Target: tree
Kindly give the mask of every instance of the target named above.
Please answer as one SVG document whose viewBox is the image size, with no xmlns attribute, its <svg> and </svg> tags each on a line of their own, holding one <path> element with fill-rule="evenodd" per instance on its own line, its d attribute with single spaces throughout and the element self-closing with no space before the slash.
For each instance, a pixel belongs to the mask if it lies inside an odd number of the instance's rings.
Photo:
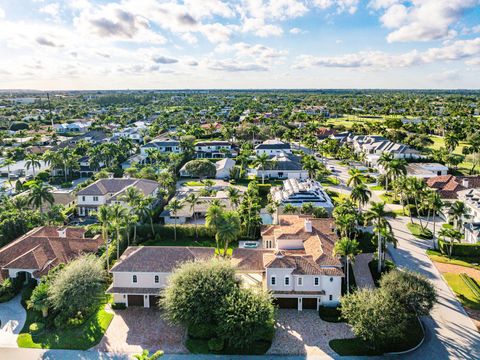
<svg viewBox="0 0 480 360">
<path fill-rule="evenodd" d="M 229 186 L 226 190 L 228 198 L 233 209 L 236 210 L 238 206 L 240 203 L 241 195 L 240 191 L 236 188 L 231 186 Z"/>
<path fill-rule="evenodd" d="M 436 235 L 436 218 L 437 214 L 441 214 L 444 204 L 438 192 L 433 190 L 434 191 L 429 191 L 426 196 L 427 208 L 428 206 L 429 211 L 432 211 L 433 233 L 433 248 L 435 249 L 437 248 Z"/>
<path fill-rule="evenodd" d="M 381 229 L 385 227 L 389 226 L 386 216 L 390 215 L 385 209 L 385 203 L 379 202 L 371 202 L 371 207 L 365 213 L 365 221 L 373 223 L 376 229 L 378 242 L 377 246 L 378 258 L 378 266 L 377 270 L 380 274 L 383 267 L 382 254 L 382 244 Z"/>
<path fill-rule="evenodd" d="M 156 352 L 151 355 L 150 354 L 149 350 L 145 349 L 141 352 L 143 353 L 133 355 L 133 357 L 137 360 L 156 360 L 163 356 L 164 354 L 165 353 L 161 350 L 156 351 Z"/>
<path fill-rule="evenodd" d="M 216 239 L 218 252 L 220 253 L 221 248 L 223 245 L 223 256 L 226 257 L 229 243 L 237 239 L 241 231 L 241 221 L 239 216 L 237 212 L 231 211 L 222 211 L 220 222 L 216 229 Z"/>
<path fill-rule="evenodd" d="M 120 229 L 124 222 L 124 220 L 127 215 L 127 210 L 122 205 L 118 204 L 114 204 L 110 210 L 110 214 L 113 227 L 114 226 L 116 234 L 117 261 L 119 259 L 120 255 Z"/>
<path fill-rule="evenodd" d="M 266 153 L 261 153 L 255 157 L 254 164 L 256 166 L 262 170 L 262 184 L 264 184 L 264 181 L 265 169 L 268 163 L 270 162 L 270 158 L 268 154 Z"/>
<path fill-rule="evenodd" d="M 31 167 L 33 172 L 33 176 L 34 178 L 36 174 L 35 169 L 41 167 L 41 164 L 37 155 L 33 154 L 27 154 L 25 157 L 25 167 L 28 171 Z"/>
<path fill-rule="evenodd" d="M 145 197 L 144 199 L 139 202 L 137 209 L 139 217 L 144 221 L 148 220 L 150 223 L 151 230 L 153 238 L 154 236 L 155 238 L 155 231 L 153 223 L 154 210 L 153 207 L 154 199 L 151 197 Z"/>
<path fill-rule="evenodd" d="M 449 153 L 452 153 L 459 144 L 459 139 L 458 135 L 453 132 L 449 132 L 444 136 L 445 145 Z"/>
<path fill-rule="evenodd" d="M 361 183 L 358 185 L 354 186 L 350 194 L 350 199 L 358 204 L 358 211 L 361 212 L 362 208 L 369 200 L 371 196 L 371 192 L 365 184 Z"/>
<path fill-rule="evenodd" d="M 469 209 L 465 204 L 464 202 L 457 200 L 451 206 L 449 213 L 455 224 L 457 230 L 460 231 L 462 228 L 464 219 L 468 217 L 469 217 Z"/>
<path fill-rule="evenodd" d="M 382 166 L 385 169 L 387 169 L 389 163 L 394 159 L 392 154 L 387 152 L 383 152 L 379 158 L 378 160 L 378 164 Z M 388 177 L 385 177 L 386 181 L 385 190 L 388 191 Z"/>
<path fill-rule="evenodd" d="M 35 288 L 32 293 L 30 299 L 27 303 L 28 308 L 31 308 L 37 311 L 41 311 L 44 318 L 48 316 L 48 310 L 51 305 L 48 297 L 48 293 L 49 285 L 47 282 L 41 281 Z"/>
<path fill-rule="evenodd" d="M 102 229 L 102 237 L 105 242 L 106 252 L 106 256 L 107 272 L 110 269 L 109 264 L 110 257 L 109 252 L 109 228 L 110 222 L 112 218 L 111 212 L 111 208 L 106 205 L 101 205 L 98 209 L 94 214 L 97 218 L 101 225 Z"/>
<path fill-rule="evenodd" d="M 174 241 L 178 240 L 177 239 L 176 229 L 177 223 L 177 215 L 178 211 L 182 209 L 184 206 L 183 202 L 175 198 L 173 198 L 166 207 L 166 209 L 170 211 L 170 214 L 173 215 L 174 221 Z"/>
<path fill-rule="evenodd" d="M 313 212 L 314 208 L 315 208 L 313 204 L 309 202 L 305 202 L 307 203 L 302 203 L 301 209 L 301 213 L 307 215 L 311 215 Z"/>
<path fill-rule="evenodd" d="M 189 175 L 193 177 L 206 178 L 215 178 L 216 174 L 216 168 L 214 164 L 208 160 L 202 159 L 197 160 L 192 160 L 186 163 L 185 168 Z"/>
<path fill-rule="evenodd" d="M 65 266 L 56 276 L 53 280 L 48 290 L 48 296 L 53 308 L 68 317 L 75 316 L 79 311 L 84 316 L 90 314 L 99 304 L 99 299 L 104 297 L 106 274 L 100 259 L 93 255 L 88 255 L 77 258 Z"/>
<path fill-rule="evenodd" d="M 297 211 L 299 209 L 291 204 L 286 204 L 283 209 L 283 212 L 286 214 L 295 214 Z"/>
<path fill-rule="evenodd" d="M 44 203 L 49 203 L 51 206 L 54 202 L 54 198 L 51 192 L 51 187 L 42 182 L 36 182 L 31 185 L 29 194 L 28 195 L 28 204 L 36 209 L 40 209 Z"/>
<path fill-rule="evenodd" d="M 362 172 L 356 169 L 351 169 L 347 172 L 350 176 L 347 182 L 347 186 L 353 185 L 351 186 L 355 187 L 363 183 L 363 177 Z"/>
<path fill-rule="evenodd" d="M 196 206 L 202 204 L 202 200 L 201 202 L 200 197 L 197 193 L 190 193 L 184 200 L 185 203 L 190 205 L 189 207 L 193 214 L 194 225 L 195 231 L 195 238 L 197 242 L 198 240 L 197 217 L 196 211 Z"/>
<path fill-rule="evenodd" d="M 399 176 L 406 175 L 407 173 L 407 162 L 403 159 L 395 159 L 391 161 L 390 161 L 385 164 L 386 176 L 386 180 L 388 183 L 388 179 L 391 179 L 393 183 Z"/>
<path fill-rule="evenodd" d="M 138 218 L 137 215 L 139 203 L 143 200 L 144 196 L 136 187 L 128 187 L 125 192 L 125 193 L 121 198 L 121 200 L 126 202 L 130 208 L 129 211 L 129 216 L 127 219 L 127 245 L 130 246 L 130 227 L 133 223 L 134 231 L 134 244 L 136 241 L 136 234 Z"/>
<path fill-rule="evenodd" d="M 7 171 L 8 173 L 7 175 L 8 181 L 11 187 L 11 179 L 10 166 L 15 164 L 17 162 L 14 159 L 8 158 L 6 159 L 5 159 L 2 165 L 7 167 Z"/>
<path fill-rule="evenodd" d="M 349 292 L 349 285 L 350 287 L 349 278 L 349 263 L 354 261 L 356 255 L 360 253 L 359 244 L 356 240 L 352 240 L 348 238 L 342 238 L 335 243 L 334 250 L 334 254 L 340 256 L 344 257 L 346 265 L 346 281 L 347 295 Z"/>
</svg>

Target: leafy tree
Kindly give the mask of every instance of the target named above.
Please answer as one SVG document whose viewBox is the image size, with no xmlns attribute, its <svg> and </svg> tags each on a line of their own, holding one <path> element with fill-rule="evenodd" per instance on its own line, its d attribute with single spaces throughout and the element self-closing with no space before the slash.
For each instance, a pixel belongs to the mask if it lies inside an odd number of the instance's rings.
<svg viewBox="0 0 480 360">
<path fill-rule="evenodd" d="M 349 292 L 349 285 L 350 287 L 349 278 L 349 266 L 350 262 L 354 262 L 355 256 L 361 252 L 359 249 L 359 245 L 358 241 L 347 238 L 343 238 L 335 243 L 334 250 L 334 254 L 341 256 L 345 259 L 346 267 L 346 281 L 347 295 Z"/>
<path fill-rule="evenodd" d="M 208 160 L 202 159 L 197 160 L 192 160 L 188 162 L 185 166 L 186 170 L 192 177 L 207 178 L 214 178 L 216 174 L 216 168 L 214 164 Z"/>
<path fill-rule="evenodd" d="M 143 353 L 133 355 L 133 357 L 137 360 L 156 360 L 163 356 L 164 354 L 164 352 L 160 350 L 157 351 L 151 355 L 150 354 L 149 350 L 145 349 L 141 352 Z"/>
<path fill-rule="evenodd" d="M 48 290 L 48 296 L 53 308 L 69 317 L 73 316 L 80 312 L 84 315 L 90 313 L 99 304 L 99 300 L 104 296 L 106 273 L 99 258 L 93 255 L 87 255 L 78 258 L 65 266 L 56 276 L 52 282 Z"/>
<path fill-rule="evenodd" d="M 371 196 L 371 192 L 365 184 L 361 183 L 358 185 L 354 186 L 351 192 L 350 196 L 351 200 L 357 203 L 358 205 L 358 211 L 361 212 L 362 208 L 369 200 Z"/>
<path fill-rule="evenodd" d="M 291 204 L 286 204 L 283 209 L 283 212 L 286 214 L 295 214 L 297 211 L 298 210 L 297 207 L 296 207 Z"/>
<path fill-rule="evenodd" d="M 105 242 L 106 250 L 106 256 L 107 272 L 110 268 L 109 263 L 110 259 L 109 250 L 109 231 L 110 221 L 112 220 L 111 209 L 108 205 L 101 205 L 98 209 L 93 215 L 96 216 L 101 225 L 102 229 L 102 237 Z"/>
<path fill-rule="evenodd" d="M 28 196 L 28 204 L 32 206 L 37 209 L 40 209 L 44 203 L 49 203 L 51 206 L 54 202 L 54 198 L 51 192 L 51 187 L 42 182 L 34 182 L 30 187 L 30 192 Z"/>
<path fill-rule="evenodd" d="M 27 303 L 28 308 L 31 308 L 37 311 L 41 311 L 43 317 L 48 317 L 48 310 L 51 305 L 48 295 L 49 285 L 46 281 L 41 281 L 35 288 L 32 293 L 30 299 Z"/>
</svg>

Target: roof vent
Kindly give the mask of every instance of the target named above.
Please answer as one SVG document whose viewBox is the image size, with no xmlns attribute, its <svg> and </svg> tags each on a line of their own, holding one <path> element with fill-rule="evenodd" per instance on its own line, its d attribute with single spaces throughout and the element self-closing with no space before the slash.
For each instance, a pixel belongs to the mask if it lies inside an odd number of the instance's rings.
<svg viewBox="0 0 480 360">
<path fill-rule="evenodd" d="M 66 238 L 67 227 L 66 229 L 66 227 L 62 227 L 57 229 L 58 235 L 58 237 L 62 238 Z"/>
<path fill-rule="evenodd" d="M 306 232 L 311 233 L 312 231 L 312 223 L 310 219 L 305 219 L 305 225 L 304 223 L 305 230 Z"/>
<path fill-rule="evenodd" d="M 469 188 L 469 182 L 467 178 L 463 178 L 465 179 L 462 179 L 462 186 L 466 188 Z"/>
</svg>

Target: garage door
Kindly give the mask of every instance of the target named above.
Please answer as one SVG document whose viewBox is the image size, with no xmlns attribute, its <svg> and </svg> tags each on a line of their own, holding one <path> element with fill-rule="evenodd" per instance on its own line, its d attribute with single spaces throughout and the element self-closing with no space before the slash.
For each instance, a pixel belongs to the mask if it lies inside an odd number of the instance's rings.
<svg viewBox="0 0 480 360">
<path fill-rule="evenodd" d="M 302 301 L 303 309 L 317 309 L 317 299 L 315 298 L 303 298 Z"/>
<path fill-rule="evenodd" d="M 143 308 L 144 304 L 143 295 L 128 295 L 128 306 L 142 306 Z"/>
<path fill-rule="evenodd" d="M 157 308 L 158 306 L 158 304 L 160 297 L 155 295 L 150 295 L 149 301 L 150 305 L 150 308 Z"/>
<path fill-rule="evenodd" d="M 275 301 L 277 305 L 281 308 L 285 308 L 296 309 L 298 308 L 298 302 L 297 298 L 276 298 Z"/>
</svg>

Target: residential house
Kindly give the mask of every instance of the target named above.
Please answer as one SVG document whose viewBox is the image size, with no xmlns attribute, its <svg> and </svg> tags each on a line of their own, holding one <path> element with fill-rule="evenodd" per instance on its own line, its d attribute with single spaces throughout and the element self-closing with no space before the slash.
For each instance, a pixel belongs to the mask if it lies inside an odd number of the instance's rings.
<svg viewBox="0 0 480 360">
<path fill-rule="evenodd" d="M 293 178 L 298 179 L 308 179 L 308 172 L 304 170 L 299 157 L 286 153 L 280 153 L 277 155 L 273 156 L 263 169 L 259 164 L 256 168 L 250 169 L 250 175 L 260 177 L 258 178 L 277 179 L 289 179 Z"/>
<path fill-rule="evenodd" d="M 145 196 L 150 196 L 156 198 L 158 194 L 159 185 L 156 181 L 144 179 L 124 178 L 109 178 L 97 180 L 92 184 L 81 190 L 77 194 L 77 200 L 78 216 L 89 216 L 90 212 L 95 211 L 102 205 L 107 204 L 121 204 L 126 206 L 122 198 L 127 188 L 132 187 L 136 188 Z"/>
<path fill-rule="evenodd" d="M 237 152 L 233 144 L 227 141 L 200 141 L 195 144 L 195 153 L 197 158 L 218 158 L 233 157 L 237 155 Z"/>
<path fill-rule="evenodd" d="M 442 199 L 452 200 L 456 200 L 458 197 L 458 192 L 468 189 L 476 188 L 480 188 L 480 176 L 463 176 L 445 175 L 440 176 L 432 177 L 426 180 L 427 186 L 438 191 Z"/>
<path fill-rule="evenodd" d="M 123 138 L 131 139 L 134 142 L 139 143 L 139 144 L 143 142 L 144 133 L 148 128 L 147 124 L 142 121 L 137 121 L 130 126 L 123 129 L 114 133 L 112 137 L 113 141 Z"/>
<path fill-rule="evenodd" d="M 333 210 L 334 206 L 331 200 L 319 182 L 312 180 L 299 181 L 296 179 L 288 179 L 283 181 L 283 187 L 273 187 L 271 190 L 272 199 L 280 204 L 281 210 L 285 205 L 289 204 L 296 207 L 301 207 L 302 204 L 309 203 L 317 207 L 323 207 L 330 214 Z"/>
<path fill-rule="evenodd" d="M 318 128 L 316 133 L 317 137 L 319 140 L 323 140 L 329 137 L 334 136 L 337 134 L 336 130 L 324 127 L 319 127 L 321 128 Z"/>
<path fill-rule="evenodd" d="M 343 274 L 342 265 L 339 259 L 333 255 L 333 247 L 337 240 L 333 219 L 310 219 L 297 216 L 282 216 L 279 225 L 264 226 L 262 230 L 263 249 L 234 249 L 231 260 L 232 264 L 236 269 L 238 276 L 243 279 L 246 285 L 260 287 L 270 291 L 280 307 L 300 310 L 309 308 L 318 310 L 319 306 L 337 306 L 340 299 Z M 215 256 L 215 248 L 189 247 L 129 247 L 112 268 L 113 282 L 106 293 L 113 294 L 115 303 L 123 303 L 128 306 L 137 306 L 150 307 L 157 302 L 160 291 L 167 286 L 169 276 L 179 264 L 189 261 L 208 261 Z"/>
<path fill-rule="evenodd" d="M 216 169 L 216 173 L 215 178 L 217 179 L 221 179 L 228 180 L 230 177 L 230 171 L 234 168 L 235 164 L 235 161 L 230 158 L 224 158 L 214 163 Z M 181 177 L 191 177 L 191 176 L 186 169 L 186 164 L 180 169 L 179 173 Z"/>
<path fill-rule="evenodd" d="M 464 237 L 465 242 L 470 243 L 475 243 L 480 242 L 480 188 L 472 188 L 460 191 L 457 193 L 459 200 L 464 202 L 469 211 L 469 216 L 464 226 Z"/>
<path fill-rule="evenodd" d="M 57 133 L 86 133 L 92 124 L 91 121 L 78 121 L 76 122 L 59 124 L 55 124 L 54 127 Z"/>
<path fill-rule="evenodd" d="M 87 142 L 93 146 L 103 143 L 107 142 L 109 138 L 108 134 L 102 130 L 92 130 L 84 134 L 66 139 L 56 146 L 55 146 L 54 150 L 56 150 L 68 147 L 72 147 L 76 145 L 79 141 L 83 140 Z"/>
<path fill-rule="evenodd" d="M 407 165 L 407 176 L 416 177 L 422 179 L 426 179 L 439 176 L 447 175 L 448 171 L 448 167 L 444 165 L 437 163 L 411 163 Z"/>
<path fill-rule="evenodd" d="M 27 280 L 31 278 L 39 280 L 41 276 L 46 275 L 50 269 L 60 264 L 69 262 L 84 253 L 95 253 L 103 243 L 103 240 L 99 234 L 93 238 L 85 238 L 85 228 L 61 227 L 49 227 L 45 226 L 36 228 L 8 244 L 0 248 L 0 277 L 2 281 L 8 277 L 14 278 L 21 274 L 25 275 Z"/>
<path fill-rule="evenodd" d="M 257 145 L 254 150 L 256 155 L 266 154 L 270 156 L 274 156 L 282 154 L 291 154 L 292 150 L 290 144 L 277 140 L 267 140 L 262 143 Z"/>
<path fill-rule="evenodd" d="M 173 153 L 183 153 L 179 141 L 168 138 L 159 138 L 154 140 L 140 147 L 140 153 L 145 156 L 148 155 L 149 149 L 157 150 L 161 153 L 166 153 L 164 154 Z"/>
</svg>

